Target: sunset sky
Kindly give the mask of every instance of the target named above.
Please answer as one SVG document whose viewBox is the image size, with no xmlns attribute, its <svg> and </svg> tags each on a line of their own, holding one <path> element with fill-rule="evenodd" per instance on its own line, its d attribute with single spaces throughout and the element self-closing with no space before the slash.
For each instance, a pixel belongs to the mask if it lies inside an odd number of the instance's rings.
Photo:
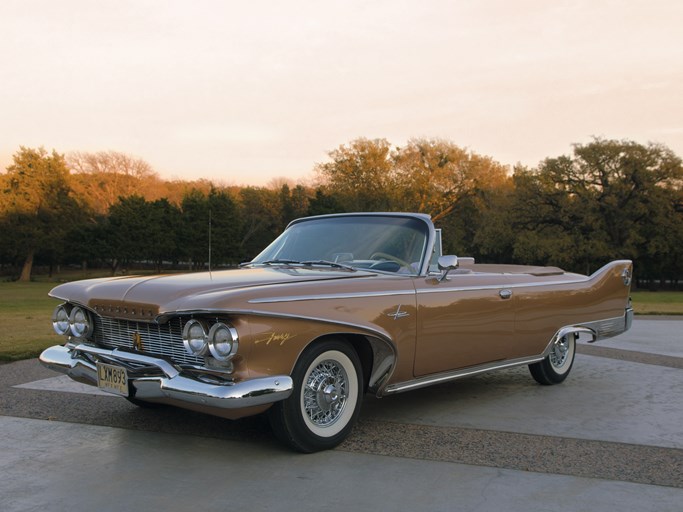
<svg viewBox="0 0 683 512">
<path fill-rule="evenodd" d="M 54 148 L 57 152 L 115 150 L 144 159 L 165 179 L 210 179 L 229 184 L 263 185 L 277 177 L 310 181 L 315 163 L 326 161 L 327 152 L 357 137 L 385 138 L 399 147 L 412 137 L 443 138 L 507 164 L 536 165 L 542 158 L 571 153 L 571 144 L 591 141 L 591 136 L 663 143 L 683 157 L 683 2 L 670 0 L 439 0 L 183 1 L 1 0 L 0 5 L 0 169 L 4 169 L 20 146 Z"/>
</svg>

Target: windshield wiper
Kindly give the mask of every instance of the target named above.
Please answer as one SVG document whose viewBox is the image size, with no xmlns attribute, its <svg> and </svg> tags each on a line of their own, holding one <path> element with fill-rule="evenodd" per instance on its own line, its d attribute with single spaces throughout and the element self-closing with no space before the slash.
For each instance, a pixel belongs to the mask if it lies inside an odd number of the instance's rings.
<svg viewBox="0 0 683 512">
<path fill-rule="evenodd" d="M 253 265 L 276 265 L 280 264 L 285 265 L 299 265 L 302 263 L 296 260 L 282 259 L 276 259 L 272 260 L 269 260 L 261 262 L 257 262 L 251 261 L 240 263 L 238 267 L 245 267 Z"/>
<path fill-rule="evenodd" d="M 284 259 L 275 259 L 273 260 L 269 260 L 262 262 L 261 263 L 261 264 L 266 265 L 278 265 L 276 264 L 293 265 L 302 264 L 302 263 L 296 260 Z"/>
<path fill-rule="evenodd" d="M 261 262 L 247 262 L 240 264 L 240 267 L 252 265 L 264 265 L 268 266 L 273 265 L 300 265 L 305 267 L 320 266 L 327 266 L 354 272 L 358 270 L 350 266 L 326 260 L 318 260 L 300 261 L 288 259 L 274 259 Z"/>
<path fill-rule="evenodd" d="M 358 271 L 354 267 L 326 260 L 311 260 L 307 261 L 301 262 L 302 265 L 307 266 L 321 265 L 322 266 L 330 266 L 330 267 L 342 269 L 350 271 Z"/>
</svg>

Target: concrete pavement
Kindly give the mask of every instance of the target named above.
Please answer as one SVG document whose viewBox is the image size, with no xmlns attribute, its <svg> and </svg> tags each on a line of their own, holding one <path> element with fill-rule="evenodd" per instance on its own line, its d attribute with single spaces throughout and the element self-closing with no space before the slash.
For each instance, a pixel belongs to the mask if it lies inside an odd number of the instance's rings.
<svg viewBox="0 0 683 512">
<path fill-rule="evenodd" d="M 631 332 L 595 346 L 581 345 L 570 378 L 561 386 L 537 386 L 524 368 L 512 369 L 382 399 L 367 398 L 355 433 L 337 450 L 310 455 L 293 454 L 274 441 L 263 417 L 234 422 L 169 408 L 139 409 L 116 397 L 97 395 L 40 367 L 35 360 L 0 366 L 0 510 L 59 510 L 181 509 L 199 507 L 205 510 L 460 510 L 551 511 L 602 510 L 682 511 L 683 504 L 683 319 L 637 317 Z"/>
</svg>

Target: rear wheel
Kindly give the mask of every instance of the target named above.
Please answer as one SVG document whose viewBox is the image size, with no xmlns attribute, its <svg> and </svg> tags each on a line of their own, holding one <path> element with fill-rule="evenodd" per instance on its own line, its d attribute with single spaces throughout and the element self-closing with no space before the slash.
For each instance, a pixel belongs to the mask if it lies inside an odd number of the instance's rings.
<svg viewBox="0 0 683 512">
<path fill-rule="evenodd" d="M 292 376 L 294 383 L 294 388 L 290 398 L 274 404 L 269 413 L 270 423 L 275 434 L 279 439 L 298 451 L 308 453 L 333 448 L 342 442 L 350 433 L 360 411 L 362 392 L 362 377 L 360 361 L 356 351 L 348 344 L 336 338 L 312 345 L 306 349 L 296 364 Z"/>
<path fill-rule="evenodd" d="M 530 373 L 537 382 L 543 385 L 550 385 L 560 383 L 564 381 L 568 375 L 573 365 L 576 348 L 576 337 L 574 333 L 569 333 L 555 340 L 552 346 L 549 355 L 541 361 L 529 365 Z"/>
</svg>

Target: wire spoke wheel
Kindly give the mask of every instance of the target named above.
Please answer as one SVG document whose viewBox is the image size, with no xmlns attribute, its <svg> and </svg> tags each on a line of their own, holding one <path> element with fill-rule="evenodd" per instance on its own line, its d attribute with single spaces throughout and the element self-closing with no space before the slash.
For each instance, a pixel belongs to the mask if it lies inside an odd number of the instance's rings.
<svg viewBox="0 0 683 512">
<path fill-rule="evenodd" d="M 564 381 L 568 375 L 573 365 L 576 348 L 576 333 L 568 333 L 560 337 L 557 337 L 553 342 L 548 354 L 543 360 L 529 365 L 530 373 L 537 382 L 544 385 L 550 385 L 560 383 Z"/>
<path fill-rule="evenodd" d="M 302 389 L 303 408 L 310 422 L 321 427 L 326 427 L 338 420 L 345 407 L 348 395 L 348 376 L 342 365 L 332 360 L 327 360 L 315 367 L 308 377 L 306 384 Z"/>
<path fill-rule="evenodd" d="M 568 340 L 569 334 L 559 339 L 554 343 L 549 355 L 549 360 L 553 368 L 560 370 L 566 362 L 568 358 L 569 352 L 569 348 L 570 344 Z"/>
<path fill-rule="evenodd" d="M 330 339 L 313 345 L 306 349 L 297 362 L 293 371 L 294 389 L 291 396 L 285 400 L 274 404 L 270 411 L 270 419 L 273 430 L 277 437 L 299 451 L 310 452 L 332 448 L 340 443 L 348 436 L 352 429 L 360 410 L 362 391 L 362 374 L 360 361 L 356 352 L 350 345 L 339 339 Z"/>
</svg>

